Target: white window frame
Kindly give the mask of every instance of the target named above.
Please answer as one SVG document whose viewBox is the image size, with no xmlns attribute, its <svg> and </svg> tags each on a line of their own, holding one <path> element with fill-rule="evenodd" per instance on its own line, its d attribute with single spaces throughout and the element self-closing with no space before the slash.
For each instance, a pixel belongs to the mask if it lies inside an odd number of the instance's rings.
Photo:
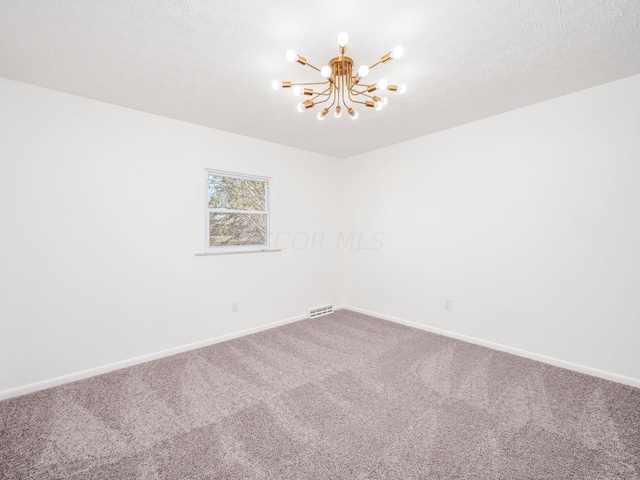
<svg viewBox="0 0 640 480">
<path fill-rule="evenodd" d="M 271 250 L 271 203 L 270 199 L 271 195 L 272 178 L 268 177 L 260 176 L 210 169 L 205 169 L 205 252 L 210 253 L 237 253 L 266 251 Z M 263 214 L 266 215 L 266 243 L 253 245 L 241 245 L 209 246 L 210 239 L 209 232 L 210 212 Z M 248 210 L 214 209 L 209 208 L 209 193 L 208 186 L 209 175 L 264 182 L 266 183 L 265 194 L 265 212 Z"/>
</svg>

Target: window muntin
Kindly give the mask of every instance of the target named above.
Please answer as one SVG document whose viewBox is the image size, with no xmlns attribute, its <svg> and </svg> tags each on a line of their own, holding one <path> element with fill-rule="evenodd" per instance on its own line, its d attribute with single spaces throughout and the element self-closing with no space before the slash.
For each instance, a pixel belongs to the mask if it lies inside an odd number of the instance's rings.
<svg viewBox="0 0 640 480">
<path fill-rule="evenodd" d="M 269 244 L 270 213 L 269 208 L 270 178 L 261 177 L 211 170 L 207 170 L 206 180 L 207 204 L 207 234 L 206 247 L 210 250 L 239 250 L 267 248 Z"/>
</svg>

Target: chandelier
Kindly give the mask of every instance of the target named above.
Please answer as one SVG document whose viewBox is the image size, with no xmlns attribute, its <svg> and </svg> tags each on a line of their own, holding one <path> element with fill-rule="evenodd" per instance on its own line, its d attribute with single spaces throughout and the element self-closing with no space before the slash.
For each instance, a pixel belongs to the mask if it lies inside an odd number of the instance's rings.
<svg viewBox="0 0 640 480">
<path fill-rule="evenodd" d="M 309 67 L 320 73 L 326 80 L 322 82 L 296 83 L 289 81 L 280 82 L 274 79 L 272 86 L 273 90 L 285 89 L 291 89 L 293 95 L 308 97 L 304 101 L 297 103 L 297 111 L 302 112 L 317 106 L 323 109 L 316 114 L 318 119 L 323 120 L 333 108 L 335 117 L 341 118 L 344 108 L 352 119 L 358 118 L 358 112 L 352 107 L 358 104 L 380 111 L 387 103 L 387 98 L 382 96 L 383 90 L 403 94 L 406 90 L 406 85 L 393 85 L 383 78 L 374 83 L 366 83 L 365 79 L 373 68 L 379 65 L 401 57 L 404 52 L 403 47 L 397 46 L 390 52 L 382 56 L 379 61 L 370 66 L 363 64 L 354 71 L 354 61 L 346 55 L 346 46 L 348 42 L 348 35 L 342 31 L 337 38 L 339 49 L 339 56 L 332 58 L 323 68 L 317 68 L 293 50 L 286 51 L 286 59 L 290 62 L 295 62 Z"/>
</svg>

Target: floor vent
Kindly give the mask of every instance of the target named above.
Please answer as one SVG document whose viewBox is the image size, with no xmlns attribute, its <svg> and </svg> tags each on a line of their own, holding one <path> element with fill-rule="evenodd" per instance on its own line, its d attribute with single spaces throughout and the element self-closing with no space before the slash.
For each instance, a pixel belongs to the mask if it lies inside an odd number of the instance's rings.
<svg viewBox="0 0 640 480">
<path fill-rule="evenodd" d="M 333 313 L 333 309 L 332 305 L 326 305 L 328 306 L 318 307 L 320 308 L 309 309 L 309 318 L 313 319 L 322 316 Z"/>
</svg>

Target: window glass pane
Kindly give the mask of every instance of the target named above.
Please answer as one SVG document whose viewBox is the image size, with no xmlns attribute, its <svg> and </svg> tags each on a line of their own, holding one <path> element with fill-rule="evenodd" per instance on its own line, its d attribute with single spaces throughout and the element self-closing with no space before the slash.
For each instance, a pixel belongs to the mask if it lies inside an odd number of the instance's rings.
<svg viewBox="0 0 640 480">
<path fill-rule="evenodd" d="M 266 211 L 265 194 L 266 182 L 262 181 L 250 180 L 212 175 L 208 175 L 208 194 L 209 198 L 208 202 L 209 208 L 223 208 L 237 210 L 251 210 Z"/>
<path fill-rule="evenodd" d="M 210 212 L 209 217 L 209 246 L 255 245 L 265 245 L 267 242 L 267 215 L 259 214 L 221 213 Z"/>
</svg>

